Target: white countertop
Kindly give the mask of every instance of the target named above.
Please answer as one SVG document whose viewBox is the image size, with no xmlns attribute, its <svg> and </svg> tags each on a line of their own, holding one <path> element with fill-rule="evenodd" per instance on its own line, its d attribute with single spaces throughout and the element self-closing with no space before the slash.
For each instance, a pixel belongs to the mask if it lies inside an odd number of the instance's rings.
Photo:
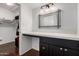
<svg viewBox="0 0 79 59">
<path fill-rule="evenodd" d="M 61 38 L 71 40 L 75 40 L 79 41 L 79 35 L 75 34 L 68 34 L 56 33 L 49 33 L 37 32 L 30 32 L 28 33 L 22 33 L 25 34 L 33 35 L 40 36 L 48 37 L 55 38 Z"/>
</svg>

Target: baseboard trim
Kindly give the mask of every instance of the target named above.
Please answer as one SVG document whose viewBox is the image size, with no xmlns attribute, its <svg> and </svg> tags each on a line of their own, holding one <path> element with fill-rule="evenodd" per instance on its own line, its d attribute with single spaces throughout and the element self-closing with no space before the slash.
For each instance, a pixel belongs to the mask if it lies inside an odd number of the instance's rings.
<svg viewBox="0 0 79 59">
<path fill-rule="evenodd" d="M 37 49 L 31 48 L 34 50 L 38 52 L 39 52 L 39 50 L 35 50 Z"/>
<path fill-rule="evenodd" d="M 15 43 L 15 41 L 11 41 L 13 42 L 3 43 L 5 44 L 0 44 L 0 46 L 3 45 L 13 43 Z"/>
<path fill-rule="evenodd" d="M 20 51 L 18 52 L 22 54 L 19 55 L 22 56 L 30 50 L 32 49 L 28 49 L 27 52 L 21 53 Z"/>
<path fill-rule="evenodd" d="M 36 56 L 34 55 L 24 55 L 26 54 L 30 51 L 34 51 L 38 53 L 39 53 L 39 51 L 32 48 L 33 49 L 31 49 L 20 56 Z M 38 54 L 37 56 L 39 56 Z"/>
</svg>

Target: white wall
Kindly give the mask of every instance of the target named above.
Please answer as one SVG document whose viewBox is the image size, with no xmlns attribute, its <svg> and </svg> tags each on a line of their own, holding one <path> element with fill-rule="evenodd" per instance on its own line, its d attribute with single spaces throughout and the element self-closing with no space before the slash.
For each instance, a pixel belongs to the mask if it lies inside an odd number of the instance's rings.
<svg viewBox="0 0 79 59">
<path fill-rule="evenodd" d="M 39 38 L 37 38 L 33 37 L 32 40 L 32 48 L 39 51 Z"/>
<path fill-rule="evenodd" d="M 27 4 L 21 4 L 21 31 L 22 33 L 26 33 L 32 31 L 32 9 L 30 7 L 29 8 Z"/>
<path fill-rule="evenodd" d="M 57 33 L 61 33 L 72 34 L 76 34 L 77 32 L 77 4 L 75 3 L 56 3 L 55 6 L 60 9 L 61 9 L 61 28 L 57 29 L 58 28 L 51 28 L 53 27 L 49 28 L 40 28 L 39 30 L 38 25 L 39 27 L 38 23 L 39 23 L 38 21 L 39 17 L 38 19 L 39 8 L 37 8 L 33 9 L 33 31 L 44 32 L 50 32 L 55 33 L 53 32 Z"/>
<path fill-rule="evenodd" d="M 16 24 L 12 25 L 14 24 L 10 24 L 4 23 L 6 24 L 0 24 L 0 40 L 3 40 L 1 41 L 0 42 L 0 44 L 3 44 L 15 41 L 16 33 Z"/>
<path fill-rule="evenodd" d="M 3 44 L 15 41 L 16 33 L 16 25 L 18 24 L 14 23 L 16 24 L 7 23 L 4 23 L 0 24 L 0 40 L 3 40 L 1 41 L 0 42 L 0 44 Z M 12 12 L 4 8 L 0 7 L 0 18 L 6 17 L 8 21 L 9 20 L 12 20 L 13 17 L 14 19 L 15 14 Z M 10 18 L 11 16 L 11 19 Z"/>
<path fill-rule="evenodd" d="M 29 8 L 28 5 L 23 3 L 24 4 L 20 4 L 21 8 L 21 15 L 20 13 L 21 18 L 20 23 L 21 21 L 20 25 L 21 29 L 19 30 L 21 30 L 20 37 L 20 45 L 19 43 L 20 47 L 19 52 L 21 56 L 23 54 L 32 48 L 32 38 L 30 37 L 23 36 L 22 33 L 25 33 L 33 31 L 32 30 L 32 9 Z"/>
<path fill-rule="evenodd" d="M 77 18 L 78 18 L 77 21 L 78 19 L 77 24 L 77 33 L 79 36 L 79 4 L 77 4 L 78 11 Z"/>
<path fill-rule="evenodd" d="M 15 15 L 15 16 L 20 15 L 20 7 L 18 8 L 14 11 Z"/>
</svg>

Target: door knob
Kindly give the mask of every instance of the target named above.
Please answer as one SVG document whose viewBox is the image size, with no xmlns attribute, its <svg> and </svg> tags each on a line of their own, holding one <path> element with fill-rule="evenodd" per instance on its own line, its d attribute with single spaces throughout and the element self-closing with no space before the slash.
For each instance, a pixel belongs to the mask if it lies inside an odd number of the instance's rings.
<svg viewBox="0 0 79 59">
<path fill-rule="evenodd" d="M 68 51 L 68 49 L 64 49 L 64 51 Z"/>
<path fill-rule="evenodd" d="M 45 50 L 46 49 L 43 45 L 42 49 Z"/>
<path fill-rule="evenodd" d="M 63 48 L 60 48 L 60 50 L 63 50 Z"/>
</svg>

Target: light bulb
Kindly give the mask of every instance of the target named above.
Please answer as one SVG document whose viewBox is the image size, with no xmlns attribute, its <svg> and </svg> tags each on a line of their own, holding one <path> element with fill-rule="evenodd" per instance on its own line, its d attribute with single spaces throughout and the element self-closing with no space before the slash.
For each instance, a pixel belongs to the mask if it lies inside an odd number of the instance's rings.
<svg viewBox="0 0 79 59">
<path fill-rule="evenodd" d="M 45 12 L 48 12 L 49 11 L 48 7 L 46 10 L 45 8 Z"/>
<path fill-rule="evenodd" d="M 13 6 L 15 4 L 13 3 L 5 3 L 8 5 Z"/>
<path fill-rule="evenodd" d="M 40 15 L 44 15 L 49 13 L 58 11 L 58 9 L 55 5 L 49 4 L 49 7 L 46 6 L 41 8 L 43 9 L 40 10 Z"/>
<path fill-rule="evenodd" d="M 50 7 L 50 11 L 53 12 L 59 11 L 58 10 L 58 8 L 53 5 L 53 6 Z"/>
</svg>

